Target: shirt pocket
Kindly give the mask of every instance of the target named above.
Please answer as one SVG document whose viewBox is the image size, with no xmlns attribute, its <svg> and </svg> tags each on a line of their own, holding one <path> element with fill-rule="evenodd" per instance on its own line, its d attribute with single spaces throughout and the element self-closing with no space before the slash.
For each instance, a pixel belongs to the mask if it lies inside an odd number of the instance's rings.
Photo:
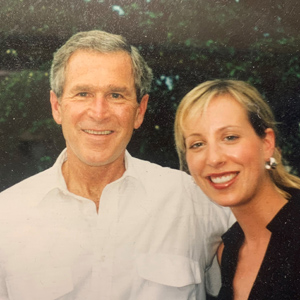
<svg viewBox="0 0 300 300">
<path fill-rule="evenodd" d="M 9 298 L 9 299 L 14 300 L 51 300 L 58 299 L 65 295 L 73 290 L 73 285 L 72 276 L 70 268 L 54 268 L 45 270 L 32 274 L 24 276 L 13 276 L 6 278 L 6 282 Z"/>
<path fill-rule="evenodd" d="M 136 262 L 137 266 L 137 272 L 140 279 L 140 287 L 136 289 L 137 293 L 135 299 L 195 299 L 196 291 L 196 285 L 201 283 L 201 279 L 200 270 L 198 262 L 184 256 L 164 254 L 143 254 L 138 257 Z M 144 283 L 146 279 L 147 284 Z"/>
</svg>

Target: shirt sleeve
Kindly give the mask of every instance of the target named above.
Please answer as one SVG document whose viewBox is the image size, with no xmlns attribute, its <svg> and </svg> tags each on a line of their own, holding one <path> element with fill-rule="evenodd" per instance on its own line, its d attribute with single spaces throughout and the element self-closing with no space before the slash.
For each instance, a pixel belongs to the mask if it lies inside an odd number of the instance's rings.
<svg viewBox="0 0 300 300">
<path fill-rule="evenodd" d="M 196 229 L 197 234 L 196 237 L 201 248 L 199 255 L 199 263 L 202 269 L 204 269 L 204 279 L 207 294 L 214 296 L 218 295 L 219 290 L 221 286 L 221 275 L 220 270 L 216 256 L 216 251 L 222 240 L 222 236 L 231 226 L 235 221 L 233 214 L 229 208 L 225 208 L 216 204 L 207 197 L 199 187 L 194 184 L 192 196 L 194 204 L 195 210 L 197 228 Z"/>
<path fill-rule="evenodd" d="M 221 287 L 221 276 L 220 267 L 217 259 L 217 255 L 215 255 L 211 266 L 208 268 L 205 274 L 205 279 L 206 293 L 210 296 L 217 296 L 219 291 Z"/>
<path fill-rule="evenodd" d="M 0 266 L 0 300 L 9 300 L 6 286 L 5 278 L 3 269 L 1 265 Z"/>
</svg>

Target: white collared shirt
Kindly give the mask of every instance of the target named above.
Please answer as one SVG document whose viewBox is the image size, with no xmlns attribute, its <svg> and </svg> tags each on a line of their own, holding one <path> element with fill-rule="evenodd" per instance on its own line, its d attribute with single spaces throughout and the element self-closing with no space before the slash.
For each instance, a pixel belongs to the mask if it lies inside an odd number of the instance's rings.
<svg viewBox="0 0 300 300">
<path fill-rule="evenodd" d="M 61 170 L 62 163 L 67 159 L 65 150 L 52 168 L 27 179 L 0 194 L 0 300 L 8 299 L 19 300 L 50 300 L 54 299 L 67 300 L 75 299 L 88 300 L 150 300 L 205 299 L 205 272 L 210 265 L 221 236 L 227 229 L 230 221 L 228 211 L 210 202 L 187 174 L 134 158 L 127 153 L 125 159 L 126 170 L 121 178 L 106 186 L 102 194 L 98 214 L 93 201 L 68 192 Z"/>
</svg>

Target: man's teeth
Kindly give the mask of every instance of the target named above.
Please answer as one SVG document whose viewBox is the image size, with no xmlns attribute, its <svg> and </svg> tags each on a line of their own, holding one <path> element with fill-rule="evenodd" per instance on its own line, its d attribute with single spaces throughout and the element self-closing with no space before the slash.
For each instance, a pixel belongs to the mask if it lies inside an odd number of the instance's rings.
<svg viewBox="0 0 300 300">
<path fill-rule="evenodd" d="M 84 130 L 84 132 L 91 134 L 100 135 L 107 135 L 112 133 L 112 131 L 107 131 L 109 130 L 103 131 L 88 130 Z"/>
<path fill-rule="evenodd" d="M 236 176 L 237 176 L 237 173 L 233 173 L 231 174 L 218 177 L 210 177 L 210 178 L 212 182 L 217 184 L 220 183 L 225 183 L 231 180 Z"/>
</svg>

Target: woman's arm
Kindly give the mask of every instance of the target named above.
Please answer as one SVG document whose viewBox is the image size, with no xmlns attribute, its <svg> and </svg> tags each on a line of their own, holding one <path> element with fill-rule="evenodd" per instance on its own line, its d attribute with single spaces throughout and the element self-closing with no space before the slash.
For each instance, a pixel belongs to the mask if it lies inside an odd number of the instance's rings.
<svg viewBox="0 0 300 300">
<path fill-rule="evenodd" d="M 218 248 L 217 251 L 217 257 L 219 265 L 221 266 L 222 252 L 223 254 L 224 247 L 224 243 L 221 243 Z"/>
</svg>

